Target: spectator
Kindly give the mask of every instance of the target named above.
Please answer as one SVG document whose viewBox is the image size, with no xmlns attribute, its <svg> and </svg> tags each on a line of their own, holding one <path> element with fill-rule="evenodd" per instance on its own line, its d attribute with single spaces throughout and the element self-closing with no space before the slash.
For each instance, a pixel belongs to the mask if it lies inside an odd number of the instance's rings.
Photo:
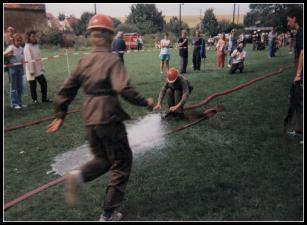
<svg viewBox="0 0 307 225">
<path fill-rule="evenodd" d="M 10 27 L 7 28 L 7 33 L 4 34 L 4 48 L 5 50 L 8 46 L 13 44 L 13 38 L 14 32 L 14 28 L 10 26 Z M 9 63 L 9 59 L 8 57 L 4 57 L 4 64 L 7 65 Z M 8 68 L 6 67 L 4 69 L 5 72 L 8 72 Z"/>
<path fill-rule="evenodd" d="M 169 34 L 166 32 L 164 35 L 164 39 L 161 40 L 160 45 L 161 51 L 159 56 L 161 61 L 160 64 L 160 73 L 163 74 L 164 63 L 166 64 L 167 70 L 168 72 L 169 68 L 170 53 L 169 50 L 170 42 L 169 38 Z"/>
<path fill-rule="evenodd" d="M 232 58 L 231 55 L 234 49 L 236 49 L 237 46 L 236 31 L 235 29 L 232 29 L 229 37 L 228 48 L 228 67 L 231 67 L 232 61 L 231 63 Z"/>
<path fill-rule="evenodd" d="M 200 52 L 201 62 L 202 60 L 204 64 L 204 68 L 205 70 L 205 65 L 206 51 L 206 44 L 204 39 L 202 39 L 201 48 L 200 47 Z"/>
<path fill-rule="evenodd" d="M 292 137 L 297 137 L 301 140 L 300 143 L 303 143 L 302 139 L 303 135 L 303 64 L 304 60 L 303 39 L 303 18 L 301 9 L 294 9 L 289 11 L 287 16 L 288 26 L 291 30 L 295 30 L 296 32 L 294 54 L 294 59 L 296 69 L 294 78 L 291 86 L 290 99 L 290 104 L 287 116 L 285 120 L 285 126 L 290 122 L 295 114 L 296 118 L 296 128 L 294 131 L 288 132 L 288 135 Z"/>
<path fill-rule="evenodd" d="M 276 35 L 274 29 L 272 29 L 269 34 L 268 36 L 269 46 L 268 45 L 269 49 L 269 58 L 275 57 L 275 47 Z"/>
<path fill-rule="evenodd" d="M 257 31 L 254 31 L 252 37 L 253 50 L 256 50 L 257 41 L 258 37 Z"/>
<path fill-rule="evenodd" d="M 246 57 L 246 52 L 244 50 L 244 42 L 240 42 L 237 48 L 232 52 L 231 57 L 233 58 L 231 67 L 229 73 L 232 74 L 236 72 L 236 70 L 239 70 L 241 74 L 242 73 L 244 68 L 244 61 Z"/>
<path fill-rule="evenodd" d="M 221 34 L 220 35 L 220 36 L 216 46 L 217 50 L 217 66 L 222 69 L 223 67 L 224 69 L 225 53 L 226 42 L 225 39 L 225 34 L 223 33 Z"/>
<path fill-rule="evenodd" d="M 5 46 L 3 47 L 7 48 L 8 46 L 13 44 L 13 40 L 14 30 L 15 30 L 14 28 L 10 26 L 10 27 L 7 28 L 7 33 L 5 34 L 4 41 Z"/>
<path fill-rule="evenodd" d="M 142 49 L 143 42 L 141 37 L 139 34 L 137 38 L 137 44 L 136 42 L 137 46 L 137 49 L 138 51 Z"/>
<path fill-rule="evenodd" d="M 201 52 L 202 47 L 204 44 L 204 42 L 203 37 L 202 39 L 199 31 L 196 31 L 195 34 L 195 36 L 193 40 L 192 44 L 194 48 L 193 51 L 193 70 L 200 70 L 201 62 L 201 57 L 202 59 Z"/>
<path fill-rule="evenodd" d="M 292 29 L 289 33 L 289 38 L 288 36 L 289 41 L 288 48 L 288 53 L 291 54 L 293 53 L 293 47 L 294 37 L 294 33 Z"/>
<path fill-rule="evenodd" d="M 159 48 L 160 44 L 160 40 L 156 40 L 154 46 L 155 44 L 155 48 Z"/>
<path fill-rule="evenodd" d="M 8 68 L 9 79 L 10 89 L 10 106 L 14 109 L 20 109 L 27 106 L 23 105 L 22 106 L 22 101 L 23 83 L 23 79 L 24 71 L 22 63 L 21 65 L 15 65 Z M 8 46 L 8 47 L 4 53 L 4 57 L 8 58 L 10 64 L 16 63 L 20 63 L 24 61 L 24 55 L 23 48 L 21 47 L 23 40 L 21 34 L 17 33 L 15 33 L 12 40 L 12 44 Z"/>
<path fill-rule="evenodd" d="M 115 39 L 113 40 L 112 45 L 112 53 L 113 53 L 117 54 L 122 62 L 123 64 L 124 62 L 124 53 L 126 50 L 126 45 L 124 40 L 123 39 L 123 32 L 119 31 L 117 34 Z"/>
<path fill-rule="evenodd" d="M 42 102 L 49 103 L 52 101 L 47 98 L 47 82 L 45 77 L 44 74 L 45 71 L 41 60 L 36 61 L 34 62 L 30 62 L 31 60 L 40 59 L 42 58 L 36 36 L 36 31 L 31 30 L 33 31 L 30 31 L 26 32 L 25 37 L 25 42 L 26 42 L 24 50 L 25 60 L 29 61 L 26 65 L 26 71 L 27 79 L 29 83 L 30 87 L 31 96 L 34 104 L 39 104 L 37 97 L 36 86 L 37 88 L 37 82 L 40 84 L 42 97 Z"/>
<path fill-rule="evenodd" d="M 181 38 L 179 38 L 178 43 L 179 50 L 180 62 L 180 68 L 179 70 L 181 74 L 185 74 L 188 62 L 188 43 L 187 32 L 186 30 L 182 30 L 181 34 Z"/>
</svg>

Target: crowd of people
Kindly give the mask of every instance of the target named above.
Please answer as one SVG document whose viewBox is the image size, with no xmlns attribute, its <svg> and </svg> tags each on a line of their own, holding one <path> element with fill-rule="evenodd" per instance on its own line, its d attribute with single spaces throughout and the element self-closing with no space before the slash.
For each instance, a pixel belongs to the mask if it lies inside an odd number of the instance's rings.
<svg viewBox="0 0 307 225">
<path fill-rule="evenodd" d="M 44 75 L 45 72 L 42 61 L 36 59 L 41 59 L 41 55 L 40 50 L 36 36 L 36 32 L 33 30 L 27 32 L 23 35 L 19 33 L 15 33 L 13 27 L 7 27 L 7 33 L 4 39 L 4 44 L 6 48 L 3 53 L 5 64 L 11 64 L 20 63 L 22 64 L 7 67 L 6 70 L 9 76 L 9 82 L 10 104 L 11 108 L 16 109 L 20 109 L 28 106 L 22 103 L 22 97 L 26 90 L 27 86 L 24 81 L 25 77 L 28 82 L 33 103 L 38 105 L 39 103 L 36 90 L 37 86 L 37 81 L 40 85 L 41 89 L 41 102 L 48 103 L 52 102 L 47 96 L 47 81 Z M 24 66 L 21 62 L 28 61 L 25 65 L 25 71 Z M 36 60 L 35 62 L 31 60 Z"/>
</svg>

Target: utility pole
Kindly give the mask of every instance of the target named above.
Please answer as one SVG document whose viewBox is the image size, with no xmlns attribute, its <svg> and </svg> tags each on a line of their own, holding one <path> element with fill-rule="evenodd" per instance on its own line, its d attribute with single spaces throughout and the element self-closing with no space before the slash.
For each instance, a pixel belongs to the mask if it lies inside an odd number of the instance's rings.
<svg viewBox="0 0 307 225">
<path fill-rule="evenodd" d="M 184 5 L 184 3 L 179 3 L 179 36 L 180 38 L 181 28 L 181 5 Z"/>
<path fill-rule="evenodd" d="M 238 5 L 238 11 L 237 20 L 237 24 L 239 24 L 239 15 L 240 5 Z"/>
<path fill-rule="evenodd" d="M 202 9 L 200 9 L 200 23 L 199 27 L 200 25 L 199 29 L 202 33 L 202 18 L 201 17 L 202 13 Z"/>
<path fill-rule="evenodd" d="M 96 2 L 95 4 L 94 2 L 94 10 L 95 16 L 97 13 Z"/>
<path fill-rule="evenodd" d="M 235 18 L 235 5 L 237 4 L 234 4 L 233 9 L 233 24 L 234 26 Z"/>
</svg>

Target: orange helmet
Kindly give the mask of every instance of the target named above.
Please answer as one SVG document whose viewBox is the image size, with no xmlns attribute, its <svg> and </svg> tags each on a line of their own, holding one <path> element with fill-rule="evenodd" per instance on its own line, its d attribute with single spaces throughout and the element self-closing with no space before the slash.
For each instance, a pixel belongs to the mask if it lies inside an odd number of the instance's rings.
<svg viewBox="0 0 307 225">
<path fill-rule="evenodd" d="M 93 16 L 89 21 L 87 29 L 89 31 L 91 29 L 98 28 L 102 29 L 106 29 L 112 32 L 113 34 L 115 31 L 113 26 L 113 22 L 112 20 L 109 16 L 101 14 L 96 14 L 98 15 Z"/>
<path fill-rule="evenodd" d="M 174 68 L 170 68 L 167 73 L 167 80 L 169 83 L 173 83 L 177 80 L 179 72 L 178 71 L 178 70 Z"/>
</svg>

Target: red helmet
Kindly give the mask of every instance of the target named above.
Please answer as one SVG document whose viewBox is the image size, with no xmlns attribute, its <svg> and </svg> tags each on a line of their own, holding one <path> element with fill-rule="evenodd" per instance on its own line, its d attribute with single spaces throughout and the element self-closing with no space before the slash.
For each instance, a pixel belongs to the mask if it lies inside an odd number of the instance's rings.
<svg viewBox="0 0 307 225">
<path fill-rule="evenodd" d="M 108 16 L 101 14 L 96 14 L 98 15 L 93 16 L 89 21 L 88 25 L 87 30 L 93 29 L 95 28 L 106 29 L 112 32 L 113 34 L 115 31 L 113 26 L 113 22 L 112 19 Z"/>
<path fill-rule="evenodd" d="M 174 68 L 170 68 L 167 73 L 167 80 L 169 83 L 173 83 L 177 80 L 179 72 L 178 71 L 178 70 Z"/>
</svg>

